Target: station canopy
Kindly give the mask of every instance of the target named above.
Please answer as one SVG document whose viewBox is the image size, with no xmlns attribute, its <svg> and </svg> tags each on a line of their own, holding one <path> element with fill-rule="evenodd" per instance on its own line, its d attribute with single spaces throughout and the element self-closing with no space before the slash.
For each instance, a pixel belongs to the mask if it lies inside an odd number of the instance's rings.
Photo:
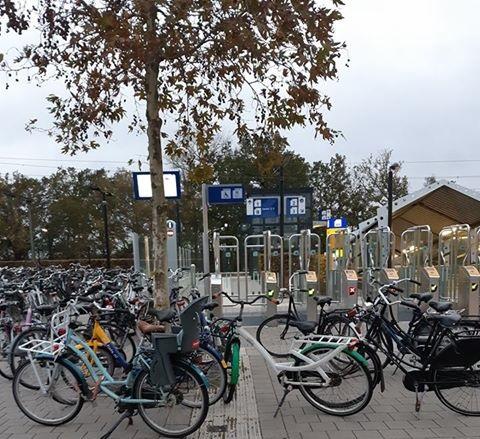
<svg viewBox="0 0 480 439">
<path fill-rule="evenodd" d="M 441 180 L 428 186 L 394 201 L 393 203 L 392 230 L 397 238 L 397 247 L 401 233 L 411 227 L 421 225 L 429 225 L 436 239 L 441 229 L 446 226 L 458 224 L 467 224 L 474 228 L 480 226 L 480 192 L 469 189 L 445 180 Z M 360 223 L 355 233 L 363 234 L 375 227 L 388 226 L 387 205 L 378 207 L 376 216 Z"/>
</svg>

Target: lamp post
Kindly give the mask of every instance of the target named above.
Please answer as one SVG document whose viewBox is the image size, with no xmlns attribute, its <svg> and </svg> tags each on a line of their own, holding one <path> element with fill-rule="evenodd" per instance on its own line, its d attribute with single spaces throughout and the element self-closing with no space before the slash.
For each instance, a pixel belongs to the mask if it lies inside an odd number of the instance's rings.
<svg viewBox="0 0 480 439">
<path fill-rule="evenodd" d="M 392 227 L 393 205 L 393 178 L 400 168 L 400 163 L 394 163 L 389 166 L 387 184 L 387 193 L 388 197 L 387 206 L 387 224 L 390 231 L 392 231 Z M 390 254 L 388 262 L 389 269 L 392 265 L 392 259 Z"/>
<path fill-rule="evenodd" d="M 90 190 L 99 192 L 102 196 L 102 205 L 104 228 L 104 236 L 105 242 L 104 255 L 106 259 L 106 264 L 107 268 L 111 268 L 111 263 L 109 231 L 108 216 L 107 196 L 112 196 L 112 194 L 103 190 L 97 186 L 90 186 Z"/>
</svg>

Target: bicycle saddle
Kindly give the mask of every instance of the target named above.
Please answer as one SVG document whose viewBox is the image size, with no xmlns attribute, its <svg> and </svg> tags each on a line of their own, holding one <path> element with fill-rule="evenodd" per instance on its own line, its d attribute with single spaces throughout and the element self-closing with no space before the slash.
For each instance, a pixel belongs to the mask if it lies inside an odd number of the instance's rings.
<svg viewBox="0 0 480 439">
<path fill-rule="evenodd" d="M 44 305 L 39 305 L 35 307 L 35 311 L 42 315 L 48 315 L 54 312 L 57 308 L 57 306 L 55 305 L 46 304 Z"/>
<path fill-rule="evenodd" d="M 426 303 L 430 302 L 433 298 L 433 294 L 429 293 L 414 293 L 409 295 L 410 298 L 418 300 L 419 303 L 423 302 Z"/>
<path fill-rule="evenodd" d="M 444 312 L 452 309 L 453 304 L 450 302 L 446 302 L 430 301 L 429 304 L 429 306 L 439 313 L 443 313 Z"/>
<path fill-rule="evenodd" d="M 314 332 L 315 329 L 317 325 L 317 322 L 313 321 L 292 321 L 291 320 L 290 325 L 295 327 L 299 329 L 302 333 L 306 334 Z"/>
<path fill-rule="evenodd" d="M 327 304 L 330 305 L 332 301 L 332 298 L 328 296 L 316 296 L 312 298 L 318 303 L 316 304 L 323 307 Z"/>
<path fill-rule="evenodd" d="M 148 310 L 148 314 L 154 317 L 160 322 L 167 322 L 171 320 L 176 316 L 176 312 L 174 310 L 168 309 L 161 310 L 153 309 Z"/>
<path fill-rule="evenodd" d="M 138 328 L 142 334 L 146 335 L 154 333 L 161 333 L 165 332 L 165 327 L 162 325 L 156 325 L 150 324 L 144 321 L 140 320 L 137 325 Z"/>
<path fill-rule="evenodd" d="M 453 326 L 461 320 L 461 315 L 454 311 L 452 313 L 446 314 L 432 314 L 428 315 L 428 319 L 433 320 L 437 320 L 441 326 L 445 327 L 449 327 Z"/>
</svg>

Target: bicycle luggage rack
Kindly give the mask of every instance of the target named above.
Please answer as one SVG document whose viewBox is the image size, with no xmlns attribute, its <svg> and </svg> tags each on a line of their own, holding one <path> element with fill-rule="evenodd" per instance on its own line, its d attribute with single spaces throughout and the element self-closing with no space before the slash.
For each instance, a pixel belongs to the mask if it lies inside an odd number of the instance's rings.
<svg viewBox="0 0 480 439">
<path fill-rule="evenodd" d="M 27 342 L 18 347 L 19 349 L 26 352 L 31 356 L 31 354 L 56 355 L 62 351 L 65 345 L 65 341 L 67 337 L 68 329 L 70 321 L 70 309 L 65 310 L 53 315 L 51 321 L 51 335 L 50 340 L 34 339 Z"/>
<path fill-rule="evenodd" d="M 307 343 L 310 344 L 319 343 L 323 343 L 328 344 L 328 343 L 348 346 L 350 344 L 358 339 L 351 337 L 339 336 L 331 335 L 320 335 L 312 334 L 306 337 L 293 340 L 293 343 L 299 344 L 303 344 Z"/>
</svg>

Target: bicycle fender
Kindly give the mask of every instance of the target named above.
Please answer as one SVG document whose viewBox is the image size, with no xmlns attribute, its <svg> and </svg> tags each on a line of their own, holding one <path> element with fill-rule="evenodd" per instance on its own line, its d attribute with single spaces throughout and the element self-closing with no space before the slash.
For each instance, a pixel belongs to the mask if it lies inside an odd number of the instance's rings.
<svg viewBox="0 0 480 439">
<path fill-rule="evenodd" d="M 174 359 L 176 360 L 172 361 L 172 365 L 174 368 L 176 364 L 182 364 L 182 365 L 190 367 L 195 370 L 196 373 L 198 373 L 207 389 L 209 385 L 208 379 L 201 369 L 193 363 L 185 361 L 181 359 Z"/>
<path fill-rule="evenodd" d="M 305 354 L 316 348 L 320 348 L 325 347 L 334 348 L 338 347 L 338 344 L 332 343 L 316 343 L 311 345 L 310 345 L 305 348 L 300 353 Z M 344 352 L 351 356 L 361 363 L 365 365 L 367 365 L 368 361 L 360 354 L 357 351 L 346 348 L 341 352 Z"/>
</svg>

